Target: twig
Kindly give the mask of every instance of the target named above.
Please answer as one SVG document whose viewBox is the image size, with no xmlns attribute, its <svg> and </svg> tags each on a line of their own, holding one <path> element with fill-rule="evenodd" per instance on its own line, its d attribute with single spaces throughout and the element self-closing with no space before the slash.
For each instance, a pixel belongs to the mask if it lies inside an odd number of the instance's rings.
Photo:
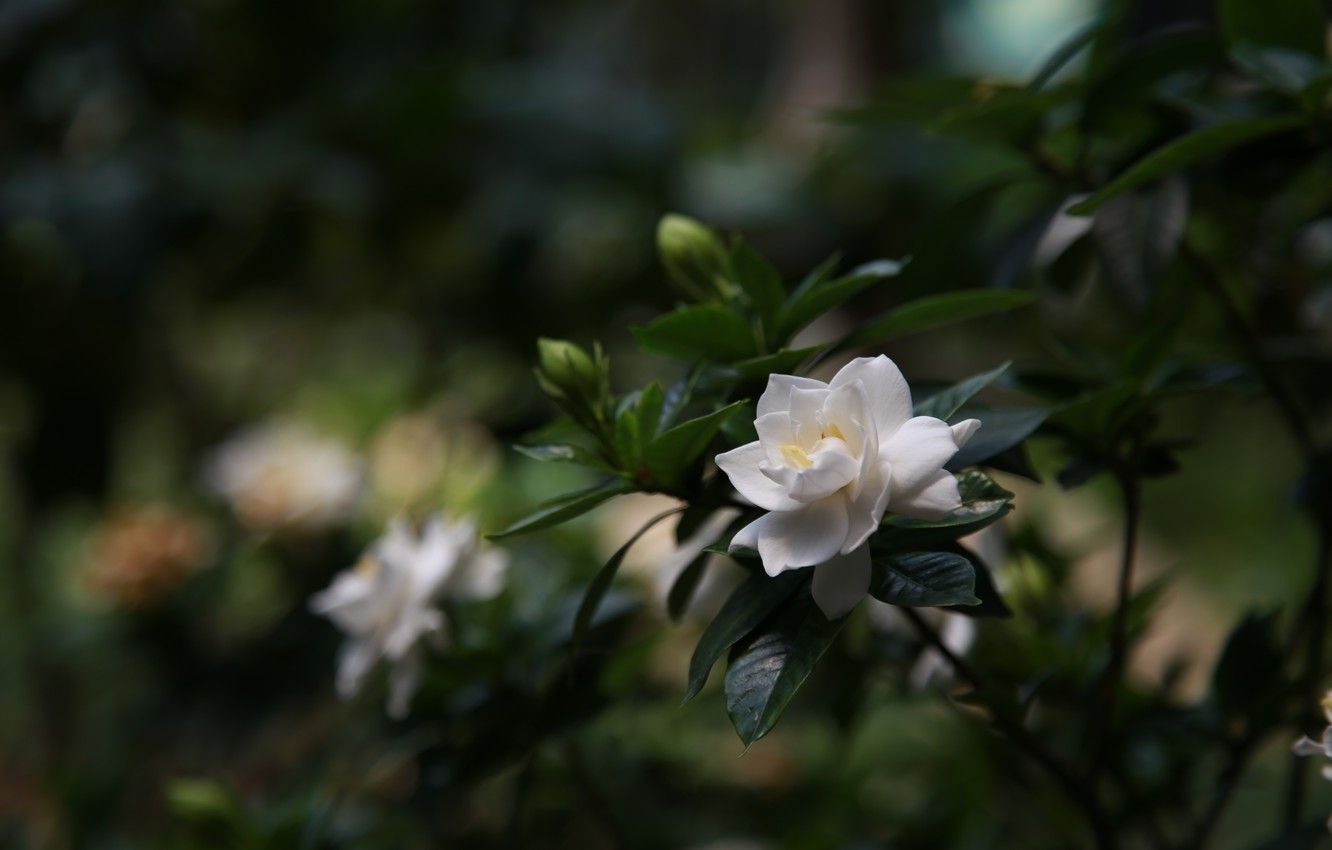
<svg viewBox="0 0 1332 850">
<path fill-rule="evenodd" d="M 995 725 L 1016 747 L 1047 772 L 1069 799 L 1075 803 L 1085 816 L 1093 833 L 1096 847 L 1100 850 L 1112 850 L 1116 845 L 1113 831 L 1092 790 L 1053 752 L 1020 722 L 992 706 L 990 716 Z M 984 680 L 974 668 L 945 645 L 934 630 L 911 608 L 903 607 L 899 609 L 925 641 L 945 658 L 957 674 L 981 693 L 988 692 Z"/>
<path fill-rule="evenodd" d="M 1131 597 L 1140 514 L 1140 486 L 1131 473 L 1123 472 L 1116 475 L 1123 499 L 1124 527 L 1121 557 L 1117 581 L 1116 604 L 1111 625 L 1109 658 L 1099 686 L 1100 696 L 1097 709 L 1089 726 L 1089 741 L 1095 742 L 1096 749 L 1092 760 L 1090 773 L 1093 781 L 1103 768 L 1111 750 L 1111 737 L 1110 733 L 1128 654 L 1128 616 Z"/>
</svg>

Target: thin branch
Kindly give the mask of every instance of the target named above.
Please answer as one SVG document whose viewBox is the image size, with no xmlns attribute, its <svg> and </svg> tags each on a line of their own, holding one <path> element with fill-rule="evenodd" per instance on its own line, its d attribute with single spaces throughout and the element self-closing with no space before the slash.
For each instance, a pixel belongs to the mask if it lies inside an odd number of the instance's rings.
<svg viewBox="0 0 1332 850">
<path fill-rule="evenodd" d="M 1116 845 L 1113 831 L 1092 790 L 1052 751 L 1020 722 L 992 706 L 990 716 L 995 726 L 1022 752 L 1047 772 L 1069 799 L 1077 805 L 1086 818 L 1093 833 L 1096 847 L 1100 850 L 1112 850 Z M 917 612 L 907 606 L 899 609 L 924 640 L 947 660 L 957 675 L 966 681 L 980 693 L 989 692 L 984 680 L 970 664 L 951 650 Z"/>
<path fill-rule="evenodd" d="M 1116 603 L 1111 624 L 1110 643 L 1110 655 L 1099 685 L 1100 695 L 1092 721 L 1089 725 L 1089 741 L 1095 742 L 1096 749 L 1092 760 L 1090 773 L 1093 779 L 1101 772 L 1111 751 L 1112 737 L 1109 732 L 1113 719 L 1128 657 L 1128 617 L 1131 598 L 1140 515 L 1140 486 L 1129 472 L 1116 475 L 1123 499 L 1124 527 L 1121 557 L 1117 580 Z"/>
</svg>

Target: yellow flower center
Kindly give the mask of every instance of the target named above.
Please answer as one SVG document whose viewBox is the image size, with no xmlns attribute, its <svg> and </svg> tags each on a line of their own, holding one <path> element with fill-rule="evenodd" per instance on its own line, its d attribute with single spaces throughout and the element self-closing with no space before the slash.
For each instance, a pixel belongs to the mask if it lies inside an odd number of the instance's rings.
<svg viewBox="0 0 1332 850">
<path fill-rule="evenodd" d="M 810 468 L 813 464 L 813 462 L 802 448 L 794 444 L 786 444 L 781 447 L 781 453 L 784 459 L 793 467 L 804 469 Z"/>
</svg>

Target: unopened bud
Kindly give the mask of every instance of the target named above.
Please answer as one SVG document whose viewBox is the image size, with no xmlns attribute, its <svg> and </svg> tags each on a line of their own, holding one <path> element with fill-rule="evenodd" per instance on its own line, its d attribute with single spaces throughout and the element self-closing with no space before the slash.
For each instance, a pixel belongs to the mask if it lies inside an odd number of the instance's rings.
<svg viewBox="0 0 1332 850">
<path fill-rule="evenodd" d="M 660 220 L 657 235 L 658 250 L 662 261 L 672 279 L 686 294 L 701 301 L 715 298 L 726 293 L 728 270 L 726 252 L 715 233 L 697 220 L 677 214 L 668 214 Z"/>
</svg>

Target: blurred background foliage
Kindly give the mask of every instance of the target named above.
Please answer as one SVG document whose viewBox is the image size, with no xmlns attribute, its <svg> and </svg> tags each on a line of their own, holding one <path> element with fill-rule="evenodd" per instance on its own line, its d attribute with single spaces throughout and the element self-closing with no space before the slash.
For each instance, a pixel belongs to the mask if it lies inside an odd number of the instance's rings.
<svg viewBox="0 0 1332 850">
<path fill-rule="evenodd" d="M 1031 252 L 1075 181 L 1058 132 L 1032 151 L 1009 143 L 1033 113 L 1019 94 L 921 131 L 952 94 L 1029 80 L 1064 39 L 1104 15 L 1144 62 L 1103 76 L 1092 159 L 1116 170 L 1080 176 L 1099 185 L 1192 117 L 1226 117 L 1226 86 L 1194 86 L 1191 67 L 1223 52 L 1211 3 L 1024 0 L 585 2 L 9 0 L 0 9 L 0 261 L 6 296 L 0 327 L 0 839 L 14 847 L 856 847 L 1059 847 L 1078 831 L 996 740 L 909 677 L 921 649 L 899 630 L 862 617 L 772 735 L 742 754 L 712 695 L 678 708 L 689 650 L 704 620 L 665 630 L 633 614 L 632 599 L 664 595 L 659 569 L 673 556 L 669 530 L 648 539 L 627 570 L 638 589 L 608 600 L 595 636 L 618 650 L 571 663 L 562 649 L 582 586 L 656 504 L 620 502 L 553 532 L 514 542 L 509 594 L 456 618 L 457 642 L 404 725 L 382 718 L 380 693 L 340 705 L 332 689 L 337 634 L 304 605 L 395 513 L 445 505 L 496 528 L 585 479 L 507 450 L 551 415 L 529 371 L 539 334 L 605 344 L 624 388 L 663 374 L 661 361 L 636 351 L 630 331 L 676 301 L 652 247 L 658 216 L 674 209 L 746 235 L 792 279 L 837 251 L 850 263 L 912 255 L 903 275 L 862 295 L 815 330 L 826 339 L 917 295 L 1036 279 L 1036 307 L 893 343 L 887 349 L 913 380 L 953 380 L 1010 359 L 1044 362 L 1067 340 L 1116 356 L 1143 341 L 1149 316 L 1170 314 L 1176 350 L 1223 358 L 1223 317 L 1169 288 L 1160 299 L 1083 281 L 1075 248 L 1029 273 Z M 1130 674 L 1183 704 L 1200 696 L 1228 627 L 1243 610 L 1271 611 L 1301 595 L 1309 578 L 1314 536 L 1294 508 L 1300 459 L 1251 385 L 1227 396 L 1182 396 L 1162 408 L 1161 433 L 1190 440 L 1181 473 L 1146 487 L 1142 573 L 1173 576 Z M 1332 340 L 1330 158 L 1261 148 L 1214 183 L 1198 236 L 1224 263 L 1242 250 L 1299 271 L 1255 303 L 1272 336 Z M 1107 481 L 1066 493 L 1051 479 L 1069 460 L 1052 440 L 1031 445 L 1041 484 L 1003 478 L 1019 494 L 1005 570 L 1015 621 L 981 625 L 980 659 L 1060 652 L 1036 627 L 1067 606 L 1101 613 L 1110 606 L 1118 517 Z M 1241 785 L 1221 845 L 1240 847 L 1268 834 L 1286 742 L 1277 741 Z M 1146 774 L 1167 764 L 1174 738 L 1164 732 L 1130 754 Z M 1306 387 L 1326 382 L 1326 362 L 1291 354 Z M 1115 60 L 1093 50 L 1059 71 L 1058 81 Z M 583 682 L 579 698 L 543 702 L 546 681 Z M 1068 626 L 1066 652 L 1082 652 L 1094 623 Z M 1055 85 L 1038 114 L 1058 116 L 1065 90 Z M 1245 231 L 1277 234 L 1272 244 L 1234 244 Z M 880 101 L 899 114 L 835 112 Z"/>
</svg>

